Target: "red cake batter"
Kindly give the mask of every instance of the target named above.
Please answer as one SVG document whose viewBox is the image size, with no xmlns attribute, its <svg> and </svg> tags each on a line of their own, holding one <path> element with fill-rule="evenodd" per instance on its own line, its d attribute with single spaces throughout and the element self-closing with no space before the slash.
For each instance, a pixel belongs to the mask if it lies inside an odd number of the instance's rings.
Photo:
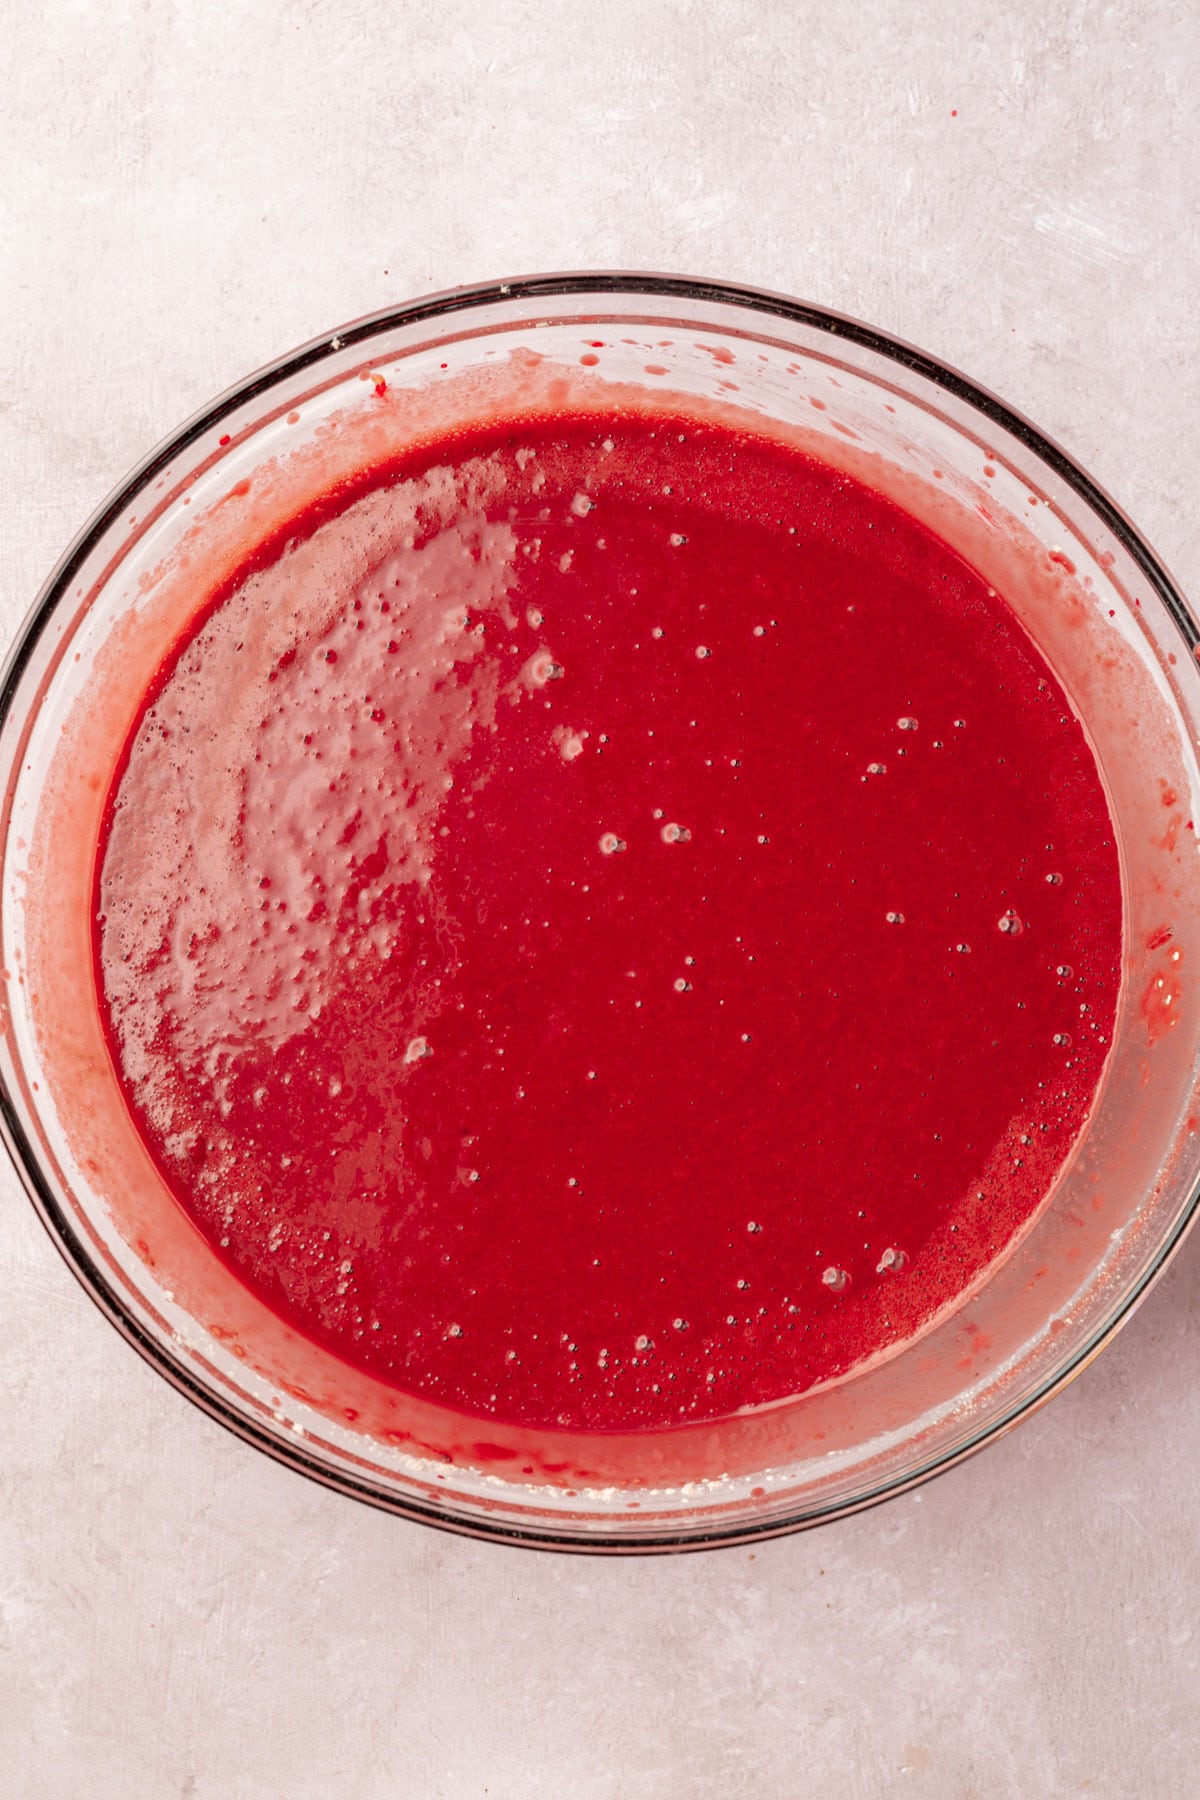
<svg viewBox="0 0 1200 1800">
<path fill-rule="evenodd" d="M 627 412 L 607 419 L 562 415 L 460 434 L 302 516 L 216 595 L 161 669 L 116 776 L 97 860 L 96 973 L 114 1060 L 133 1116 L 173 1192 L 233 1271 L 301 1332 L 399 1388 L 511 1426 L 621 1430 L 711 1419 L 797 1394 L 902 1341 L 975 1282 L 1038 1208 L 1086 1118 L 1110 1043 L 1120 972 L 1121 893 L 1111 821 L 1094 759 L 1058 682 L 1006 605 L 947 545 L 875 492 L 779 443 L 699 419 Z"/>
</svg>

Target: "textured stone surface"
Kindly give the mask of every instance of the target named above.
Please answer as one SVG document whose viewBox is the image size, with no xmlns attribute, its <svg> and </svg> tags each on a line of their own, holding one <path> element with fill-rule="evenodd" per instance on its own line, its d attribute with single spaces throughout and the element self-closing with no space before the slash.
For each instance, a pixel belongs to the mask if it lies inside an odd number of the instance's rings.
<svg viewBox="0 0 1200 1800">
<path fill-rule="evenodd" d="M 609 5 L 463 0 L 189 6 L 177 0 L 57 0 L 1 9 L 0 208 L 0 602 L 8 638 L 58 550 L 131 461 L 209 395 L 298 340 L 389 300 L 475 278 L 559 266 L 653 267 L 720 275 L 788 290 L 867 317 L 966 368 L 1063 439 L 1135 516 L 1193 594 L 1200 595 L 1200 362 L 1196 340 L 1199 30 L 1186 4 L 874 0 L 843 8 L 806 0 L 610 0 Z M 663 1800 L 694 1796 L 829 1800 L 1191 1796 L 1200 1737 L 1197 1333 L 1200 1241 L 1193 1242 L 1120 1340 L 1063 1397 L 999 1446 L 919 1493 L 835 1527 L 761 1548 L 672 1561 L 582 1562 L 459 1542 L 386 1519 L 303 1483 L 231 1440 L 149 1373 L 76 1290 L 5 1167 L 0 1173 L 0 1789 L 8 1800 L 326 1800 Z"/>
</svg>

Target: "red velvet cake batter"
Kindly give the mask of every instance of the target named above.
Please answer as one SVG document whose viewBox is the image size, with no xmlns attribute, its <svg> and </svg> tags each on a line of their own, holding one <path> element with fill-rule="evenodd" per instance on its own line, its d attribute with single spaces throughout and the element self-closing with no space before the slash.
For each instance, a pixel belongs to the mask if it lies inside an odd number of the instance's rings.
<svg viewBox="0 0 1200 1800">
<path fill-rule="evenodd" d="M 233 1271 L 301 1332 L 399 1388 L 507 1424 L 620 1431 L 717 1417 L 799 1393 L 904 1340 L 975 1281 L 1043 1201 L 1088 1112 L 1110 1043 L 1120 972 L 1121 893 L 1111 820 L 1094 759 L 1058 682 L 1008 608 L 946 544 L 871 490 L 777 442 L 692 417 L 630 412 L 605 418 L 562 415 L 465 432 L 298 517 L 209 603 L 160 671 L 115 779 L 97 862 L 96 974 L 114 1058 L 132 1114 L 173 1192 Z"/>
</svg>

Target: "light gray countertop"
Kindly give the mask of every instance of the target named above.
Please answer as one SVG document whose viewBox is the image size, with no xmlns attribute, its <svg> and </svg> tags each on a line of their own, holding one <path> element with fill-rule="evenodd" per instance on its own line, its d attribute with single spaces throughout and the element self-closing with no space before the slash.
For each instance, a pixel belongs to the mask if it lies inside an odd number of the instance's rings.
<svg viewBox="0 0 1200 1800">
<path fill-rule="evenodd" d="M 193 408 L 259 363 L 326 327 L 390 301 L 472 279 L 551 268 L 626 266 L 708 274 L 786 290 L 867 318 L 964 368 L 1059 437 L 1130 511 L 1191 593 L 1200 599 L 1200 346 L 1197 341 L 1200 28 L 1189 4 L 860 0 L 611 0 L 608 5 L 463 1 L 53 0 L 0 8 L 0 302 L 0 599 L 7 642 L 59 550 L 126 467 Z M 3 1800 L 677 1800 L 867 1800 L 894 1793 L 947 1800 L 1155 1799 L 1196 1794 L 1200 1725 L 1197 1606 L 1200 1595 L 1200 1241 L 1194 1240 L 1115 1345 L 1038 1418 L 936 1484 L 848 1522 L 761 1547 L 672 1560 L 583 1561 L 458 1541 L 372 1513 L 273 1466 L 191 1409 L 130 1352 L 70 1279 L 6 1165 L 0 1172 L 0 1778 Z"/>
</svg>

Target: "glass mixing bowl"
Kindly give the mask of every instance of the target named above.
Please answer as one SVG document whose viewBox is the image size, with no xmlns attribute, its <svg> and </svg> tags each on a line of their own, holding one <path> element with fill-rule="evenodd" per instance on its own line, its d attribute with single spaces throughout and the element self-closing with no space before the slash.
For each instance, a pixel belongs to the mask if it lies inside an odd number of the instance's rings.
<svg viewBox="0 0 1200 1800">
<path fill-rule="evenodd" d="M 89 522 L 47 582 L 8 659 L 0 702 L 3 1008 L 0 1059 L 4 1137 L 47 1230 L 89 1294 L 147 1361 L 218 1421 L 282 1462 L 342 1492 L 443 1528 L 547 1548 L 629 1552 L 689 1548 L 768 1536 L 839 1516 L 912 1486 L 975 1451 L 1040 1405 L 1097 1354 L 1162 1271 L 1196 1211 L 1200 1153 L 1194 1102 L 1200 1030 L 1200 864 L 1193 822 L 1200 699 L 1196 624 L 1167 573 L 1132 525 L 1069 457 L 995 398 L 933 359 L 857 322 L 781 296 L 695 280 L 631 274 L 547 276 L 453 291 L 371 316 L 295 351 L 217 400 L 158 447 Z M 479 1466 L 433 1422 L 437 1454 L 413 1452 L 421 1434 L 386 1433 L 378 1393 L 348 1408 L 342 1375 L 241 1288 L 182 1217 L 140 1150 L 105 1058 L 90 972 L 92 857 L 110 762 L 152 673 L 185 621 L 177 572 L 199 553 L 231 566 L 255 540 L 264 501 L 288 503 L 511 383 L 550 397 L 579 381 L 682 394 L 784 422 L 813 448 L 922 517 L 1004 593 L 1058 674 L 1090 737 L 1111 801 L 1125 880 L 1125 968 L 1115 1042 L 1087 1127 L 1035 1222 L 973 1293 L 900 1351 L 827 1387 L 735 1420 L 716 1443 L 699 1428 L 647 1440 L 639 1485 L 606 1479 L 604 1443 L 589 1448 L 595 1477 L 566 1488 L 529 1469 Z"/>
</svg>

